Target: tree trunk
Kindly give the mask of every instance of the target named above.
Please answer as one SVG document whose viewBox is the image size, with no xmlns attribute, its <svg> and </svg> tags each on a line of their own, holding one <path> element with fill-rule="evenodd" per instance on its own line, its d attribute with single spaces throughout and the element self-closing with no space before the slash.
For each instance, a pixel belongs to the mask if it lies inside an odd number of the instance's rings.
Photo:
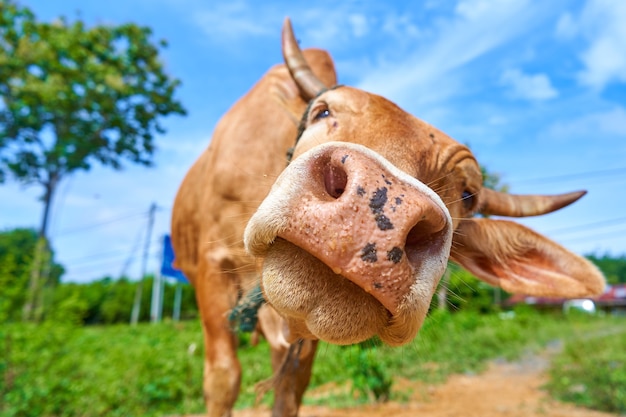
<svg viewBox="0 0 626 417">
<path fill-rule="evenodd" d="M 58 174 L 50 172 L 48 181 L 44 184 L 45 192 L 43 198 L 44 209 L 37 242 L 31 268 L 29 286 L 23 310 L 23 321 L 40 321 L 43 315 L 43 287 L 48 280 L 52 259 L 50 247 L 47 237 L 47 231 L 49 220 L 50 210 L 54 194 L 60 178 Z"/>
<path fill-rule="evenodd" d="M 23 309 L 23 321 L 31 321 L 35 319 L 35 312 L 38 308 L 37 304 L 40 299 L 39 294 L 41 290 L 40 286 L 41 280 L 41 270 L 42 260 L 45 256 L 47 245 L 46 239 L 40 236 L 37 240 L 32 261 L 30 275 L 30 279 L 25 302 Z"/>
</svg>

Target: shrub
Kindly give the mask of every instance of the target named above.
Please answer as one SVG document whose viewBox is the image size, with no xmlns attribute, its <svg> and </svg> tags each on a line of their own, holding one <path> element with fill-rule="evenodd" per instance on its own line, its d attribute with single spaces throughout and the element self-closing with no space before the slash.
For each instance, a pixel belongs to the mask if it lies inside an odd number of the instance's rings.
<svg viewBox="0 0 626 417">
<path fill-rule="evenodd" d="M 377 358 L 378 343 L 369 342 L 365 342 L 343 349 L 346 354 L 346 367 L 348 376 L 352 383 L 352 392 L 356 397 L 366 401 L 385 402 L 389 400 L 391 395 L 392 379 L 388 371 L 385 367 Z"/>
<path fill-rule="evenodd" d="M 602 411 L 626 414 L 626 332 L 601 337 L 581 339 L 568 342 L 564 350 L 553 363 L 550 373 L 551 379 L 548 385 L 550 392 L 559 399 Z"/>
</svg>

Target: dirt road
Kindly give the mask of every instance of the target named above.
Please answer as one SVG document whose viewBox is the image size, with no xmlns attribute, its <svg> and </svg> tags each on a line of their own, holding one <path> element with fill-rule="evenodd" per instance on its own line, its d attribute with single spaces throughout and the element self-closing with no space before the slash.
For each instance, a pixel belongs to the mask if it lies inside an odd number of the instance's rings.
<svg viewBox="0 0 626 417">
<path fill-rule="evenodd" d="M 615 415 L 593 411 L 552 400 L 542 388 L 547 381 L 546 371 L 551 353 L 548 349 L 543 355 L 530 355 L 514 363 L 493 362 L 484 373 L 476 375 L 457 375 L 450 378 L 444 385 L 429 385 L 419 382 L 400 380 L 395 382 L 403 391 L 410 390 L 413 394 L 408 402 L 401 404 L 392 402 L 380 405 L 363 406 L 345 409 L 333 409 L 316 406 L 302 406 L 300 417 L 492 417 L 606 417 Z M 258 417 L 271 415 L 269 410 L 260 408 L 237 411 L 233 417 Z M 313 390 L 306 394 L 312 396 L 320 395 L 319 391 Z"/>
</svg>

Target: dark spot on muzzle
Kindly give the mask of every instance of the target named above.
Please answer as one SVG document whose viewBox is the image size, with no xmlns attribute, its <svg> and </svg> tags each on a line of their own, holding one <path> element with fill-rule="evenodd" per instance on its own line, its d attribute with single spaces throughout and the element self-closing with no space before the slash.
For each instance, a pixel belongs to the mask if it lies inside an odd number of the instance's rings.
<svg viewBox="0 0 626 417">
<path fill-rule="evenodd" d="M 380 230 L 390 230 L 394 228 L 394 227 L 390 220 L 383 212 L 384 207 L 388 200 L 387 195 L 387 191 L 388 191 L 386 187 L 382 187 L 377 189 L 371 199 L 370 198 L 369 206 L 371 210 L 374 215 L 377 225 Z"/>
<path fill-rule="evenodd" d="M 394 228 L 394 227 L 389 218 L 383 214 L 376 214 L 375 217 L 376 222 L 379 229 L 384 231 L 385 230 L 390 230 Z"/>
<path fill-rule="evenodd" d="M 360 196 L 364 196 L 366 194 L 366 190 L 362 187 L 361 186 L 357 186 L 357 194 Z"/>
<path fill-rule="evenodd" d="M 349 156 L 350 155 L 344 155 L 341 159 L 341 163 L 344 164 L 345 164 L 345 162 Z"/>
<path fill-rule="evenodd" d="M 403 255 L 403 251 L 402 249 L 398 247 L 393 247 L 387 254 L 387 259 L 391 261 L 396 264 L 399 263 Z"/>
<path fill-rule="evenodd" d="M 374 243 L 367 243 L 363 249 L 361 251 L 361 257 L 363 261 L 373 263 L 377 262 L 377 255 L 376 244 Z"/>
<path fill-rule="evenodd" d="M 369 205 L 371 209 L 374 214 L 382 213 L 384 207 L 388 200 L 387 195 L 388 188 L 383 187 L 377 189 L 371 199 Z"/>
</svg>

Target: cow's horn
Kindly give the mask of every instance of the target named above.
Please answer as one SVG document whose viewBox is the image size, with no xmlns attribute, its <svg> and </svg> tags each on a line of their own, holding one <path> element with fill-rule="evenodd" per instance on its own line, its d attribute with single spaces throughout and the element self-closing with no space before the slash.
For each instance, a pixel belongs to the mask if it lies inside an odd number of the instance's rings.
<svg viewBox="0 0 626 417">
<path fill-rule="evenodd" d="M 587 193 L 584 191 L 580 191 L 557 195 L 515 195 L 498 192 L 487 188 L 483 188 L 480 193 L 480 212 L 484 214 L 497 215 L 511 217 L 525 217 L 546 214 L 562 208 L 576 201 Z"/>
<path fill-rule="evenodd" d="M 291 23 L 289 18 L 286 18 L 283 26 L 282 35 L 282 50 L 285 63 L 289 70 L 292 77 L 300 89 L 305 99 L 310 100 L 328 87 L 322 81 L 317 78 L 307 63 L 296 40 Z"/>
</svg>

